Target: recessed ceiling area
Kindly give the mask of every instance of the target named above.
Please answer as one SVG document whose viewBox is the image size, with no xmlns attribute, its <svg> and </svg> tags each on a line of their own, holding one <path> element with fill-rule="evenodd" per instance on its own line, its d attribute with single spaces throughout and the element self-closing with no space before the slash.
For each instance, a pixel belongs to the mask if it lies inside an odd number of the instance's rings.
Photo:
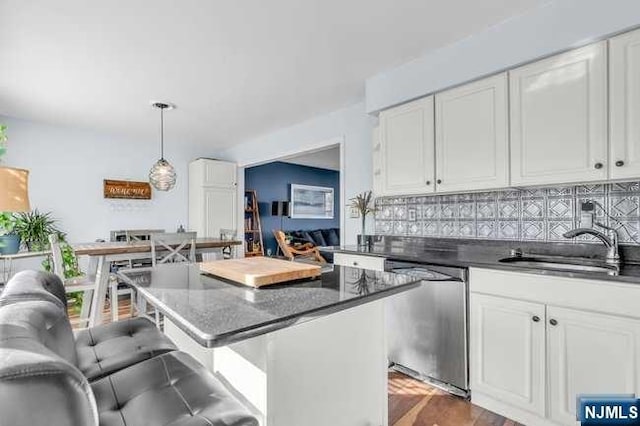
<svg viewBox="0 0 640 426">
<path fill-rule="evenodd" d="M 325 149 L 308 153 L 299 154 L 294 156 L 284 158 L 278 161 L 294 164 L 330 170 L 339 171 L 340 169 L 340 149 L 338 145 Z"/>
<path fill-rule="evenodd" d="M 157 117 L 149 101 L 168 101 L 178 105 L 166 118 L 166 138 L 176 143 L 198 144 L 211 149 L 225 148 L 251 138 L 360 101 L 364 94 L 365 78 L 408 61 L 421 54 L 464 38 L 540 4 L 543 0 L 269 0 L 224 1 L 220 0 L 118 0 L 101 2 L 81 0 L 1 0 L 0 5 L 0 114 L 47 123 L 86 128 L 148 139 L 157 136 Z"/>
</svg>

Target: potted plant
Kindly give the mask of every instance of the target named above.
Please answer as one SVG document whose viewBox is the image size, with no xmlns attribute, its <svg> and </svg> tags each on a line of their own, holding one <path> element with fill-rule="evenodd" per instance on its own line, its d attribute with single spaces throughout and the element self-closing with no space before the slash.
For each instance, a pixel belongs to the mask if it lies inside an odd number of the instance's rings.
<svg viewBox="0 0 640 426">
<path fill-rule="evenodd" d="M 362 229 L 361 233 L 357 237 L 359 246 L 371 246 L 372 237 L 366 235 L 366 219 L 367 215 L 375 213 L 376 209 L 374 202 L 374 199 L 372 191 L 366 191 L 350 199 L 350 207 L 358 212 L 358 214 L 361 219 Z"/>
<path fill-rule="evenodd" d="M 15 232 L 26 246 L 29 251 L 40 251 L 47 250 L 49 246 L 49 235 L 57 233 L 62 241 L 64 235 L 56 225 L 55 221 L 51 216 L 51 212 L 41 213 L 36 209 L 30 212 L 15 213 Z"/>
<path fill-rule="evenodd" d="M 18 252 L 20 247 L 20 237 L 15 231 L 15 225 L 16 221 L 13 215 L 7 212 L 2 212 L 0 215 L 0 254 L 14 254 Z"/>
</svg>

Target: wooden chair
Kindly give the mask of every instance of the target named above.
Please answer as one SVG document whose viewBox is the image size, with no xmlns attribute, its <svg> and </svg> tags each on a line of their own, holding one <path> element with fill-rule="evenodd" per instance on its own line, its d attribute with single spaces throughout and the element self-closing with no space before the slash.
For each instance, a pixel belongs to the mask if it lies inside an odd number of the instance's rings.
<svg viewBox="0 0 640 426">
<path fill-rule="evenodd" d="M 131 315 L 134 315 L 136 307 L 140 305 L 136 301 L 136 297 L 134 289 L 127 285 L 120 282 L 116 278 L 110 282 L 110 297 L 112 316 L 112 321 L 117 321 L 119 312 L 119 296 L 124 295 L 129 295 L 131 302 Z M 125 230 L 125 238 L 127 242 L 134 242 L 149 241 L 152 233 L 163 233 L 163 230 L 159 230 L 151 232 L 148 230 Z M 138 267 L 143 267 L 152 259 L 135 260 L 130 259 L 124 262 L 128 262 L 128 268 L 131 269 Z M 116 267 L 120 268 L 121 267 L 116 264 Z"/>
<path fill-rule="evenodd" d="M 326 260 L 322 256 L 317 248 L 311 243 L 307 243 L 296 246 L 293 246 L 288 243 L 285 233 L 280 230 L 273 230 L 274 236 L 284 256 L 288 259 L 292 261 L 296 260 L 296 257 L 301 258 L 311 259 L 320 263 L 326 263 Z"/>
<path fill-rule="evenodd" d="M 96 290 L 95 277 L 84 276 L 71 278 L 65 278 L 62 250 L 58 236 L 55 234 L 51 234 L 48 239 L 49 239 L 51 253 L 52 267 L 52 272 L 60 278 L 64 284 L 66 293 L 72 293 L 83 292 L 83 304 L 92 302 L 88 292 Z M 89 318 L 81 318 L 77 322 L 84 325 L 88 324 Z"/>
<path fill-rule="evenodd" d="M 155 267 L 160 264 L 179 263 L 196 263 L 196 232 L 183 232 L 181 233 L 154 233 L 150 235 L 152 266 Z M 141 296 L 138 300 L 138 305 L 139 314 L 147 316 L 147 310 L 146 301 Z M 157 327 L 162 329 L 162 317 L 159 311 L 154 306 L 155 322 Z"/>
<path fill-rule="evenodd" d="M 185 232 L 181 233 L 155 233 L 150 235 L 152 264 L 154 267 L 160 264 L 171 263 L 193 263 L 196 261 L 195 248 L 196 232 Z M 188 250 L 185 255 L 185 250 Z"/>
<path fill-rule="evenodd" d="M 146 241 L 150 240 L 152 234 L 148 231 L 142 230 L 125 230 L 125 238 L 126 242 L 131 243 Z M 147 266 L 150 259 L 138 260 L 134 263 L 132 259 L 128 260 L 129 268 L 140 267 L 144 266 L 144 262 L 147 261 Z"/>
</svg>

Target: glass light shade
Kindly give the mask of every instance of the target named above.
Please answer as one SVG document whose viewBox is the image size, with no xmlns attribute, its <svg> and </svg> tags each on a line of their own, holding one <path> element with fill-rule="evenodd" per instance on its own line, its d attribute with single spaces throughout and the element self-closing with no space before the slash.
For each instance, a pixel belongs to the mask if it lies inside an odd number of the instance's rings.
<svg viewBox="0 0 640 426">
<path fill-rule="evenodd" d="M 169 162 L 162 158 L 155 163 L 151 169 L 149 175 L 150 182 L 154 188 L 160 191 L 169 191 L 175 186 L 177 177 L 174 167 Z"/>
<path fill-rule="evenodd" d="M 0 212 L 25 212 L 30 210 L 28 191 L 28 180 L 29 170 L 4 167 L 0 167 Z"/>
</svg>

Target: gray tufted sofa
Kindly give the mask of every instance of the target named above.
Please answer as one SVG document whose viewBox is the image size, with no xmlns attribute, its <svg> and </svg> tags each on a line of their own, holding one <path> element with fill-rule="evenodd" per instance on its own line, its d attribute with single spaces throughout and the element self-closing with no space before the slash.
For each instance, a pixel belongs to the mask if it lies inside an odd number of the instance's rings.
<svg viewBox="0 0 640 426">
<path fill-rule="evenodd" d="M 54 426 L 137 426 L 147 425 L 198 426 L 257 426 L 258 422 L 242 404 L 233 397 L 224 385 L 188 354 L 178 351 L 174 344 L 149 321 L 139 318 L 83 330 L 74 336 L 66 312 L 66 298 L 62 284 L 55 275 L 32 271 L 17 273 L 0 296 L 0 425 L 25 426 L 45 425 Z"/>
</svg>

